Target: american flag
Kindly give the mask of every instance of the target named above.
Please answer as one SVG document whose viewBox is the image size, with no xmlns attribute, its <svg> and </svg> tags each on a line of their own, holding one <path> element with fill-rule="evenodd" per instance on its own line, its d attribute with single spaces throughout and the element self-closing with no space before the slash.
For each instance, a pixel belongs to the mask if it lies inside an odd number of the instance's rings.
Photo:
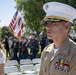
<svg viewBox="0 0 76 75">
<path fill-rule="evenodd" d="M 22 31 L 24 27 L 23 16 L 23 12 L 22 10 L 17 20 L 17 23 L 15 31 L 16 36 L 21 37 L 23 35 Z"/>
<path fill-rule="evenodd" d="M 14 34 L 15 36 L 20 37 L 22 36 L 22 31 L 24 27 L 23 16 L 23 10 L 19 15 L 17 10 L 15 14 L 13 17 L 12 21 L 11 21 L 9 26 L 11 30 Z"/>
<path fill-rule="evenodd" d="M 18 10 L 17 10 L 12 19 L 9 25 L 10 30 L 14 33 L 17 21 L 18 14 Z"/>
</svg>

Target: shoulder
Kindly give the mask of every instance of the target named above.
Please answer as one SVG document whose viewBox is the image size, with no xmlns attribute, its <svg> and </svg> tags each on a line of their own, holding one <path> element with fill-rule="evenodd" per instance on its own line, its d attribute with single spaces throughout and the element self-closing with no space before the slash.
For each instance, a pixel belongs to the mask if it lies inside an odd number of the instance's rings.
<svg viewBox="0 0 76 75">
<path fill-rule="evenodd" d="M 46 54 L 46 53 L 50 53 L 52 50 L 53 48 L 54 50 L 54 45 L 53 47 L 54 43 L 50 43 L 52 44 L 47 45 L 44 49 L 42 53 L 42 56 Z"/>
<path fill-rule="evenodd" d="M 70 51 L 75 52 L 76 52 L 76 43 L 74 41 L 70 40 L 71 46 L 70 47 Z"/>
<path fill-rule="evenodd" d="M 74 41 L 70 40 L 71 45 L 70 46 L 69 51 L 69 55 L 70 59 L 74 59 L 75 58 L 76 60 L 76 43 Z"/>
<path fill-rule="evenodd" d="M 38 39 L 34 39 L 34 41 L 38 42 Z"/>
<path fill-rule="evenodd" d="M 71 41 L 72 46 L 76 47 L 76 44 L 73 40 L 69 39 L 70 43 Z"/>
<path fill-rule="evenodd" d="M 54 46 L 53 47 L 54 43 L 52 43 L 48 45 L 44 48 L 44 50 L 42 51 L 46 52 L 50 52 Z"/>
</svg>

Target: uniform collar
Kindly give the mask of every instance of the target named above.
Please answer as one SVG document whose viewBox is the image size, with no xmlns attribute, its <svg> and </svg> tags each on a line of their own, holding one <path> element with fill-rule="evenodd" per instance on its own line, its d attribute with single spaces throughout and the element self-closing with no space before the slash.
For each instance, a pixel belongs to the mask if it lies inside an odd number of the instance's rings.
<svg viewBox="0 0 76 75">
<path fill-rule="evenodd" d="M 58 56 L 56 55 L 61 54 L 68 55 L 71 44 L 70 40 L 71 42 L 71 39 L 67 38 L 63 44 L 59 49 L 55 55 Z M 53 52 L 54 48 L 54 43 L 53 43 L 49 45 L 45 48 L 45 52 L 50 52 L 48 53 Z"/>
<path fill-rule="evenodd" d="M 68 55 L 71 44 L 70 40 L 72 39 L 67 38 L 63 44 L 59 49 L 59 53 L 61 54 Z"/>
</svg>

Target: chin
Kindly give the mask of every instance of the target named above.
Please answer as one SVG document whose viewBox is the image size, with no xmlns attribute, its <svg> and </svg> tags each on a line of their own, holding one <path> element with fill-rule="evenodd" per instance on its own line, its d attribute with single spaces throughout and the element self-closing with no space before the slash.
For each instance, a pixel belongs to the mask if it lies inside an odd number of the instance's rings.
<svg viewBox="0 0 76 75">
<path fill-rule="evenodd" d="M 49 39 L 54 39 L 52 38 L 54 37 L 50 36 L 47 35 L 48 40 Z"/>
</svg>

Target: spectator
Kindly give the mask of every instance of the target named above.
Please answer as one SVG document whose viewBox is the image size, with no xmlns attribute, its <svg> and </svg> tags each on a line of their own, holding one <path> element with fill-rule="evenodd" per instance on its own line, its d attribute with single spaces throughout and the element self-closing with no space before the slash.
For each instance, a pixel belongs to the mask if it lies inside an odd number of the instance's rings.
<svg viewBox="0 0 76 75">
<path fill-rule="evenodd" d="M 4 65 L 6 60 L 6 56 L 3 50 L 1 42 L 0 43 L 0 75 L 4 75 Z"/>
<path fill-rule="evenodd" d="M 21 54 L 20 58 L 21 57 L 20 59 L 24 59 L 28 58 L 28 52 L 27 45 L 28 39 L 26 38 L 24 38 L 24 40 L 22 44 Z"/>
<path fill-rule="evenodd" d="M 13 57 L 12 58 L 13 60 L 17 60 L 19 63 L 19 58 L 17 54 L 18 54 L 19 47 L 19 43 L 15 37 L 14 39 L 11 49 L 12 47 L 13 53 Z"/>
<path fill-rule="evenodd" d="M 4 46 L 6 50 L 6 56 L 9 57 L 10 57 L 10 53 L 8 40 L 6 37 L 4 43 L 3 41 L 4 45 Z"/>
<path fill-rule="evenodd" d="M 44 38 L 45 37 L 41 38 L 40 43 L 41 48 L 41 52 L 42 52 L 46 45 L 46 42 Z"/>
</svg>

